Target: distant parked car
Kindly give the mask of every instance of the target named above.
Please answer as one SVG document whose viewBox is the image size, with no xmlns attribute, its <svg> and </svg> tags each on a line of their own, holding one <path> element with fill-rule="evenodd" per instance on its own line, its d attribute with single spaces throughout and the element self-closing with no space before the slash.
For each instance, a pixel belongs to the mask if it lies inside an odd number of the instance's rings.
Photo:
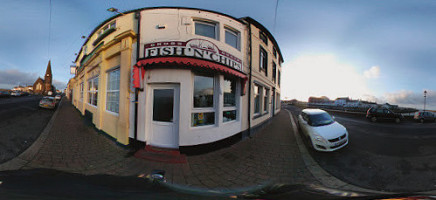
<svg viewBox="0 0 436 200">
<path fill-rule="evenodd" d="M 10 96 L 9 92 L 5 91 L 0 91 L 0 97 L 10 97 Z"/>
<path fill-rule="evenodd" d="M 11 94 L 11 96 L 15 96 L 16 97 L 21 96 L 21 92 L 17 91 L 13 91 Z"/>
<path fill-rule="evenodd" d="M 55 96 L 55 100 L 58 101 L 62 100 L 61 99 L 61 94 L 60 96 L 59 94 Z"/>
<path fill-rule="evenodd" d="M 307 138 L 310 146 L 314 149 L 318 151 L 334 151 L 340 149 L 348 144 L 348 133 L 346 128 L 342 125 L 335 121 L 333 117 L 325 111 L 320 109 L 304 109 L 298 117 L 298 128 L 302 131 L 303 135 Z"/>
<path fill-rule="evenodd" d="M 436 121 L 436 117 L 434 113 L 433 112 L 425 111 L 423 112 L 416 112 L 414 116 L 414 120 L 419 121 L 417 122 L 425 123 L 423 122 L 428 121 L 435 122 Z"/>
<path fill-rule="evenodd" d="M 46 96 L 47 97 L 44 97 L 40 100 L 39 105 L 42 108 L 54 109 L 56 106 L 56 101 L 54 97 L 50 97 Z"/>
<path fill-rule="evenodd" d="M 386 121 L 394 121 L 395 123 L 399 123 L 404 119 L 403 115 L 402 115 L 398 113 L 394 113 L 394 112 L 386 108 L 382 107 L 373 107 L 367 110 L 366 118 L 372 122 L 388 120 Z"/>
</svg>

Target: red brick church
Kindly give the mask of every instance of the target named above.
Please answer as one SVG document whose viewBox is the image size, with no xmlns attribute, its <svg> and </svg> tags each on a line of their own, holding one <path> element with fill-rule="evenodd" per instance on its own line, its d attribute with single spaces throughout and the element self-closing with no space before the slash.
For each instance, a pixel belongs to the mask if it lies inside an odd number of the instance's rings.
<svg viewBox="0 0 436 200">
<path fill-rule="evenodd" d="M 52 76 L 51 65 L 51 61 L 49 61 L 48 64 L 44 78 L 45 79 L 43 79 L 39 77 L 38 78 L 33 85 L 33 93 L 35 94 L 50 95 L 48 94 L 51 90 L 52 94 L 54 94 L 56 90 L 54 86 L 52 84 Z"/>
</svg>

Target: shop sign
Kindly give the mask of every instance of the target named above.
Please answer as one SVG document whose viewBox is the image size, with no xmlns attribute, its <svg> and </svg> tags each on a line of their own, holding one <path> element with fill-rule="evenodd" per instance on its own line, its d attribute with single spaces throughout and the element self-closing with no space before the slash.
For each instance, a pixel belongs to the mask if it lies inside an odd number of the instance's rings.
<svg viewBox="0 0 436 200">
<path fill-rule="evenodd" d="M 242 71 L 242 60 L 238 58 L 231 54 L 219 49 L 216 45 L 211 42 L 207 40 L 201 39 L 192 39 L 185 42 L 179 41 L 172 41 L 149 43 L 144 45 L 144 58 L 161 57 L 172 56 L 191 57 L 203 59 L 213 61 L 240 71 Z"/>
</svg>

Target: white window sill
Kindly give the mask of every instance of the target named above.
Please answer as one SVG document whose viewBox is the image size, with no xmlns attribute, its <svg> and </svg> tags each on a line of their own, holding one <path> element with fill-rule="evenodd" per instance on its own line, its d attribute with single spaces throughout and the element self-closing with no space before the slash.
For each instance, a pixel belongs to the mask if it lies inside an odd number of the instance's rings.
<svg viewBox="0 0 436 200">
<path fill-rule="evenodd" d="M 116 113 L 108 110 L 104 110 L 106 111 L 106 113 L 113 115 L 117 117 L 119 116 L 119 113 Z"/>
<path fill-rule="evenodd" d="M 89 103 L 85 103 L 88 105 L 92 107 L 96 108 L 98 107 Z"/>
</svg>

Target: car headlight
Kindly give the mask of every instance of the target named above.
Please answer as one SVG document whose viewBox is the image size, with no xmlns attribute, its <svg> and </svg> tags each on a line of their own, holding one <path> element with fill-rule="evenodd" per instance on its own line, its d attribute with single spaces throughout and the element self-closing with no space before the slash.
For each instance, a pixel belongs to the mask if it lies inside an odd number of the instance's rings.
<svg viewBox="0 0 436 200">
<path fill-rule="evenodd" d="M 322 136 L 318 135 L 314 135 L 316 136 L 314 137 L 316 141 L 322 142 L 323 143 L 327 143 L 326 138 L 325 140 Z"/>
</svg>

